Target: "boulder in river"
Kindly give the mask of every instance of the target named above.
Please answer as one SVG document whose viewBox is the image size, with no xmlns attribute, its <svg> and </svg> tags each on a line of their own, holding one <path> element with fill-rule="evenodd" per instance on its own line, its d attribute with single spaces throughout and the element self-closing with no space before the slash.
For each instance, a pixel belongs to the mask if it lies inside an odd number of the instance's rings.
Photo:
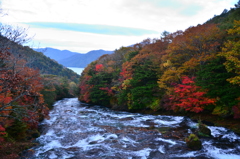
<svg viewBox="0 0 240 159">
<path fill-rule="evenodd" d="M 211 137 L 211 130 L 204 124 L 200 122 L 199 125 L 198 131 L 198 135 L 204 137 Z"/>
<path fill-rule="evenodd" d="M 189 148 L 193 150 L 200 150 L 202 147 L 202 143 L 200 139 L 199 139 L 197 135 L 193 134 L 190 134 L 185 140 L 188 148 Z"/>
</svg>

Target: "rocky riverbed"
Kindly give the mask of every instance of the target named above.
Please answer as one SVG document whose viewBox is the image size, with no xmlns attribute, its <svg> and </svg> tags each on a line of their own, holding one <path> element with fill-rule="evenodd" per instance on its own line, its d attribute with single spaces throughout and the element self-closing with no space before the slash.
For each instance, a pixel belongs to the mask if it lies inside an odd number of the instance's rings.
<svg viewBox="0 0 240 159">
<path fill-rule="evenodd" d="M 42 134 L 37 140 L 39 145 L 28 150 L 23 154 L 22 158 L 43 159 L 63 159 L 67 158 L 72 159 L 145 159 L 186 159 L 190 158 L 209 159 L 240 159 L 240 137 L 228 129 L 221 127 L 209 126 L 212 137 L 204 137 L 200 138 L 203 146 L 201 150 L 194 151 L 188 148 L 184 139 L 197 128 L 198 124 L 192 121 L 188 117 L 174 116 L 150 115 L 134 113 L 115 111 L 99 106 L 91 106 L 80 102 L 75 98 L 70 98 L 56 102 L 53 109 L 50 113 L 50 120 L 45 119 L 40 125 Z"/>
</svg>

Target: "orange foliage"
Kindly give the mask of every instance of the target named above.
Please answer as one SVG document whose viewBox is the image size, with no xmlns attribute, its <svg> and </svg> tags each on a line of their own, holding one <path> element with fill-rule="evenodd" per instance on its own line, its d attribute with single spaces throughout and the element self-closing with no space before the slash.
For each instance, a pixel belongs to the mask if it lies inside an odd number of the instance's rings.
<svg viewBox="0 0 240 159">
<path fill-rule="evenodd" d="M 19 116 L 19 121 L 23 118 L 30 117 L 28 112 L 32 112 L 36 118 L 34 118 L 34 125 L 36 126 L 39 119 L 39 113 L 46 117 L 48 114 L 48 108 L 44 105 L 44 101 L 43 96 L 39 93 L 43 88 L 41 81 L 42 80 L 38 71 L 31 68 L 26 67 L 26 62 L 22 59 L 16 58 L 6 51 L 0 53 L 1 62 L 5 64 L 1 67 L 3 67 L 0 71 L 1 75 L 0 80 L 0 118 L 3 125 L 6 125 L 12 123 L 11 116 L 10 112 L 13 112 Z"/>
</svg>

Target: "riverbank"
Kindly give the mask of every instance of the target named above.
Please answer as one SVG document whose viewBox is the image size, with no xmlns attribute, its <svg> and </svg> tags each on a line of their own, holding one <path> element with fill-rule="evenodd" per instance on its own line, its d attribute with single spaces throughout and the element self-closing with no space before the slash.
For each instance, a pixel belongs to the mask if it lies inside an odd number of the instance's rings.
<svg viewBox="0 0 240 159">
<path fill-rule="evenodd" d="M 16 159 L 20 158 L 21 154 L 23 151 L 35 146 L 36 146 L 36 143 L 33 142 L 29 140 L 30 141 L 20 141 L 22 142 L 18 141 L 19 142 L 9 141 L 5 142 L 4 144 L 0 146 L 0 158 L 3 159 Z"/>
</svg>

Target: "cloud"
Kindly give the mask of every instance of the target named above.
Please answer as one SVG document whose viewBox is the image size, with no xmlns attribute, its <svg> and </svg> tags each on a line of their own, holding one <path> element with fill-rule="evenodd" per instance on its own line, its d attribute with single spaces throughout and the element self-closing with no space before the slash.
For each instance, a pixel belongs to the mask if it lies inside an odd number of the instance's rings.
<svg viewBox="0 0 240 159">
<path fill-rule="evenodd" d="M 159 32 L 143 29 L 133 28 L 116 26 L 102 25 L 84 24 L 71 23 L 67 23 L 41 22 L 33 22 L 29 23 L 24 23 L 30 25 L 31 27 L 42 28 L 51 28 L 65 30 L 75 31 L 80 32 L 84 32 L 100 34 L 113 35 L 124 35 L 135 36 L 139 36 L 147 34 L 156 34 Z"/>
<path fill-rule="evenodd" d="M 178 30 L 184 30 L 191 26 L 204 23 L 215 15 L 221 14 L 224 9 L 230 9 L 238 0 L 101 0 L 27 0 L 0 0 L 2 3 L 2 8 L 7 11 L 8 16 L 0 17 L 2 23 L 21 25 L 28 28 L 32 35 L 36 35 L 34 39 L 35 43 L 40 43 L 40 47 L 55 47 L 61 49 L 68 49 L 83 53 L 95 49 L 102 49 L 113 50 L 122 46 L 127 46 L 141 41 L 147 38 L 158 38 L 161 32 L 165 31 L 174 32 Z"/>
<path fill-rule="evenodd" d="M 34 44 L 29 44 L 33 47 L 51 47 L 63 50 L 66 49 L 77 52 L 84 53 L 85 53 L 91 50 L 103 49 L 106 50 L 114 50 L 122 46 L 127 46 L 137 43 L 135 42 L 140 42 L 144 39 L 149 38 L 154 38 L 160 35 L 156 34 L 151 34 L 139 36 L 115 35 L 94 34 L 94 33 L 79 32 L 66 30 L 62 30 L 49 28 L 30 28 L 29 30 L 29 34 L 37 33 L 36 32 L 40 34 L 36 34 L 33 40 Z"/>
</svg>

